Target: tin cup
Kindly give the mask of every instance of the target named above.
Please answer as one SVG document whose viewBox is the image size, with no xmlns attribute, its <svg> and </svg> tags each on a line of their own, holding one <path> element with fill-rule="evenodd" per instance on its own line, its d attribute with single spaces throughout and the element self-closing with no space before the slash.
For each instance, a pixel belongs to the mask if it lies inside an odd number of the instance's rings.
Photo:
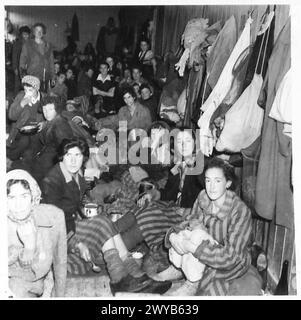
<svg viewBox="0 0 301 320">
<path fill-rule="evenodd" d="M 86 203 L 84 209 L 85 215 L 87 218 L 91 218 L 97 215 L 98 213 L 98 205 L 94 203 Z"/>
<path fill-rule="evenodd" d="M 132 252 L 132 256 L 135 260 L 136 262 L 139 266 L 140 267 L 142 266 L 143 260 L 143 253 L 136 251 L 134 252 Z"/>
</svg>

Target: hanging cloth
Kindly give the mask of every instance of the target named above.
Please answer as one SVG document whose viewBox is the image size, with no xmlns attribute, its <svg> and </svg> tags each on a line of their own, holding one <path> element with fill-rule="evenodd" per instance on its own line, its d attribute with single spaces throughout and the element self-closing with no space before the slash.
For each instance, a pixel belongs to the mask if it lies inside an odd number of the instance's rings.
<svg viewBox="0 0 301 320">
<path fill-rule="evenodd" d="M 268 6 L 266 11 L 264 15 L 262 16 L 261 21 L 261 26 L 259 30 L 255 41 L 250 59 L 248 65 L 243 87 L 244 91 L 252 81 L 255 71 L 257 74 L 261 73 L 264 79 L 267 71 L 268 62 L 272 52 L 274 43 L 275 18 L 275 10 L 270 12 Z M 266 50 L 261 50 L 262 46 L 266 46 Z M 263 43 L 267 40 L 267 44 Z M 267 37 L 268 32 L 269 36 Z"/>
<path fill-rule="evenodd" d="M 264 64 L 262 63 L 260 71 L 260 74 L 255 73 L 251 83 L 244 91 L 237 101 L 225 115 L 225 124 L 222 132 L 216 144 L 216 151 L 240 152 L 243 149 L 249 146 L 260 136 L 264 112 L 257 102 L 263 82 L 262 73 Z M 255 70 L 257 70 L 260 60 L 265 61 L 266 54 L 270 30 L 270 24 L 267 30 L 267 32 L 261 40 L 260 49 L 256 63 Z M 269 16 L 274 16 L 274 12 L 271 12 Z"/>
<path fill-rule="evenodd" d="M 250 26 L 253 20 L 249 17 L 245 25 L 244 29 L 229 58 L 222 72 L 216 85 L 208 98 L 201 108 L 204 113 L 201 116 L 198 122 L 200 137 L 200 147 L 202 152 L 205 156 L 209 156 L 212 152 L 214 145 L 213 137 L 209 127 L 211 118 L 213 114 L 216 109 L 220 104 L 227 94 L 231 86 L 233 79 L 232 70 L 237 60 L 241 54 L 250 44 Z"/>
<path fill-rule="evenodd" d="M 291 101 L 291 91 L 292 83 L 291 72 L 291 68 L 286 74 L 283 79 L 278 89 L 271 109 L 269 115 L 269 117 L 274 119 L 280 122 L 291 125 L 292 124 Z M 289 127 L 291 129 L 291 126 L 285 126 L 283 133 L 291 137 L 291 130 L 288 133 L 287 131 Z"/>
<path fill-rule="evenodd" d="M 257 214 L 266 219 L 271 220 L 276 214 L 276 224 L 282 225 L 288 228 L 292 228 L 294 220 L 293 217 L 293 194 L 291 184 L 291 167 L 292 163 L 291 148 L 291 139 L 283 134 L 283 123 L 278 122 L 268 116 L 275 98 L 275 95 L 284 76 L 290 68 L 291 64 L 291 22 L 289 18 L 279 35 L 276 41 L 268 66 L 268 70 L 263 90 L 266 90 L 266 100 L 265 113 L 262 133 L 261 150 L 259 160 L 256 184 L 256 188 L 255 207 Z"/>
<path fill-rule="evenodd" d="M 214 123 L 217 118 L 222 119 L 224 118 L 226 113 L 232 106 L 237 100 L 243 92 L 243 86 L 246 73 L 249 59 L 251 54 L 252 46 L 250 46 L 245 50 L 244 50 L 234 67 L 232 72 L 234 78 L 230 89 L 228 93 L 220 105 L 215 111 L 212 116 L 210 120 L 210 126 L 211 130 L 215 130 L 215 123 Z"/>
<path fill-rule="evenodd" d="M 76 13 L 73 16 L 72 21 L 71 32 L 71 36 L 74 41 L 79 41 L 79 26 L 78 19 Z"/>
<path fill-rule="evenodd" d="M 274 40 L 275 16 L 274 11 L 269 12 L 269 7 L 268 5 L 266 12 L 261 19 L 262 24 L 256 38 L 255 43 L 248 48 L 242 53 L 241 62 L 237 61 L 237 67 L 233 69 L 234 79 L 231 88 L 220 106 L 213 115 L 211 122 L 217 117 L 223 117 L 225 114 L 237 100 L 241 94 L 248 86 L 252 81 L 255 71 L 256 64 L 257 66 L 256 73 L 261 73 L 264 79 L 266 72 L 269 59 L 273 48 Z M 266 50 L 261 50 L 262 46 L 266 48 Z"/>
<path fill-rule="evenodd" d="M 215 86 L 220 76 L 222 71 L 232 52 L 238 39 L 237 34 L 236 22 L 234 16 L 231 16 L 225 23 L 222 29 L 219 33 L 213 45 L 209 49 L 209 53 L 207 61 L 207 69 L 208 79 L 207 81 L 210 88 L 213 89 Z"/>
<path fill-rule="evenodd" d="M 263 82 L 262 76 L 255 74 L 253 79 L 250 85 L 243 93 L 237 101 L 225 115 L 225 124 L 221 134 L 216 144 L 216 150 L 220 152 L 224 151 L 231 152 L 239 152 L 250 145 L 259 137 L 261 130 L 264 110 L 258 106 L 257 101 Z"/>
</svg>

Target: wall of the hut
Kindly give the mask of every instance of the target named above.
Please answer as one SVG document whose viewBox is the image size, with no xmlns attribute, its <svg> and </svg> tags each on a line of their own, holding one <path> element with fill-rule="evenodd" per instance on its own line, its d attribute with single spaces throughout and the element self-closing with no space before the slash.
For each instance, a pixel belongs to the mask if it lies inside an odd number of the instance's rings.
<svg viewBox="0 0 301 320">
<path fill-rule="evenodd" d="M 35 22 L 43 22 L 47 28 L 47 33 L 46 37 L 54 46 L 55 50 L 62 50 L 66 45 L 66 34 L 65 32 L 68 22 L 71 27 L 72 19 L 75 12 L 77 16 L 79 24 L 79 39 L 78 46 L 81 50 L 88 42 L 92 42 L 93 46 L 95 45 L 97 37 L 100 27 L 106 24 L 108 17 L 113 16 L 117 25 L 118 23 L 118 18 L 119 6 L 8 6 L 6 8 L 9 18 L 15 27 L 17 28 L 23 25 L 27 25 L 31 27 Z"/>
</svg>

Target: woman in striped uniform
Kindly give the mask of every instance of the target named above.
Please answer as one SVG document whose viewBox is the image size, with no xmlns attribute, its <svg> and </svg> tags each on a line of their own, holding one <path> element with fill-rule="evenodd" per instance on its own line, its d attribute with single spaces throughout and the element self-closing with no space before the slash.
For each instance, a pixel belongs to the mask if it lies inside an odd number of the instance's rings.
<svg viewBox="0 0 301 320">
<path fill-rule="evenodd" d="M 202 278 L 196 282 L 192 282 L 186 281 L 183 286 L 176 290 L 167 292 L 166 295 L 192 295 L 196 294 L 201 295 L 226 295 L 229 291 L 229 286 L 233 280 L 239 278 L 247 272 L 251 264 L 251 258 L 248 248 L 252 225 L 251 211 L 234 192 L 230 190 L 235 179 L 234 169 L 222 160 L 214 157 L 208 164 L 205 170 L 205 190 L 201 191 L 193 206 L 191 213 L 183 222 L 169 230 L 166 235 L 165 244 L 167 248 L 171 247 L 179 254 L 192 253 L 194 257 L 206 266 Z M 182 230 L 187 229 L 193 230 L 197 228 L 205 229 L 210 236 L 212 236 L 217 243 L 213 243 L 208 241 L 202 241 L 199 245 L 189 240 L 184 240 L 177 237 L 177 233 Z"/>
</svg>

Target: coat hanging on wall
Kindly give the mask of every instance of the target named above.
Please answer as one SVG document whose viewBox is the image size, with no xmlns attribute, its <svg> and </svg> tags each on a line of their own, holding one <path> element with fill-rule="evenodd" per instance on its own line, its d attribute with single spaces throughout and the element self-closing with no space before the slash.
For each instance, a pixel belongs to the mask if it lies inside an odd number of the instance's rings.
<svg viewBox="0 0 301 320">
<path fill-rule="evenodd" d="M 78 19 L 76 13 L 73 16 L 72 21 L 71 32 L 71 36 L 74 41 L 79 41 L 79 26 Z"/>
<path fill-rule="evenodd" d="M 291 139 L 283 134 L 284 124 L 277 121 L 269 117 L 269 114 L 275 98 L 276 93 L 285 75 L 291 66 L 291 23 L 289 18 L 279 35 L 274 46 L 273 51 L 268 64 L 268 70 L 263 88 L 266 94 L 263 94 L 266 98 L 264 123 L 262 132 L 261 151 L 259 159 L 256 187 L 255 206 L 256 212 L 263 218 L 270 220 L 275 216 L 276 220 L 276 224 L 291 228 L 293 227 L 293 195 L 291 183 L 292 150 L 291 145 Z"/>
</svg>

